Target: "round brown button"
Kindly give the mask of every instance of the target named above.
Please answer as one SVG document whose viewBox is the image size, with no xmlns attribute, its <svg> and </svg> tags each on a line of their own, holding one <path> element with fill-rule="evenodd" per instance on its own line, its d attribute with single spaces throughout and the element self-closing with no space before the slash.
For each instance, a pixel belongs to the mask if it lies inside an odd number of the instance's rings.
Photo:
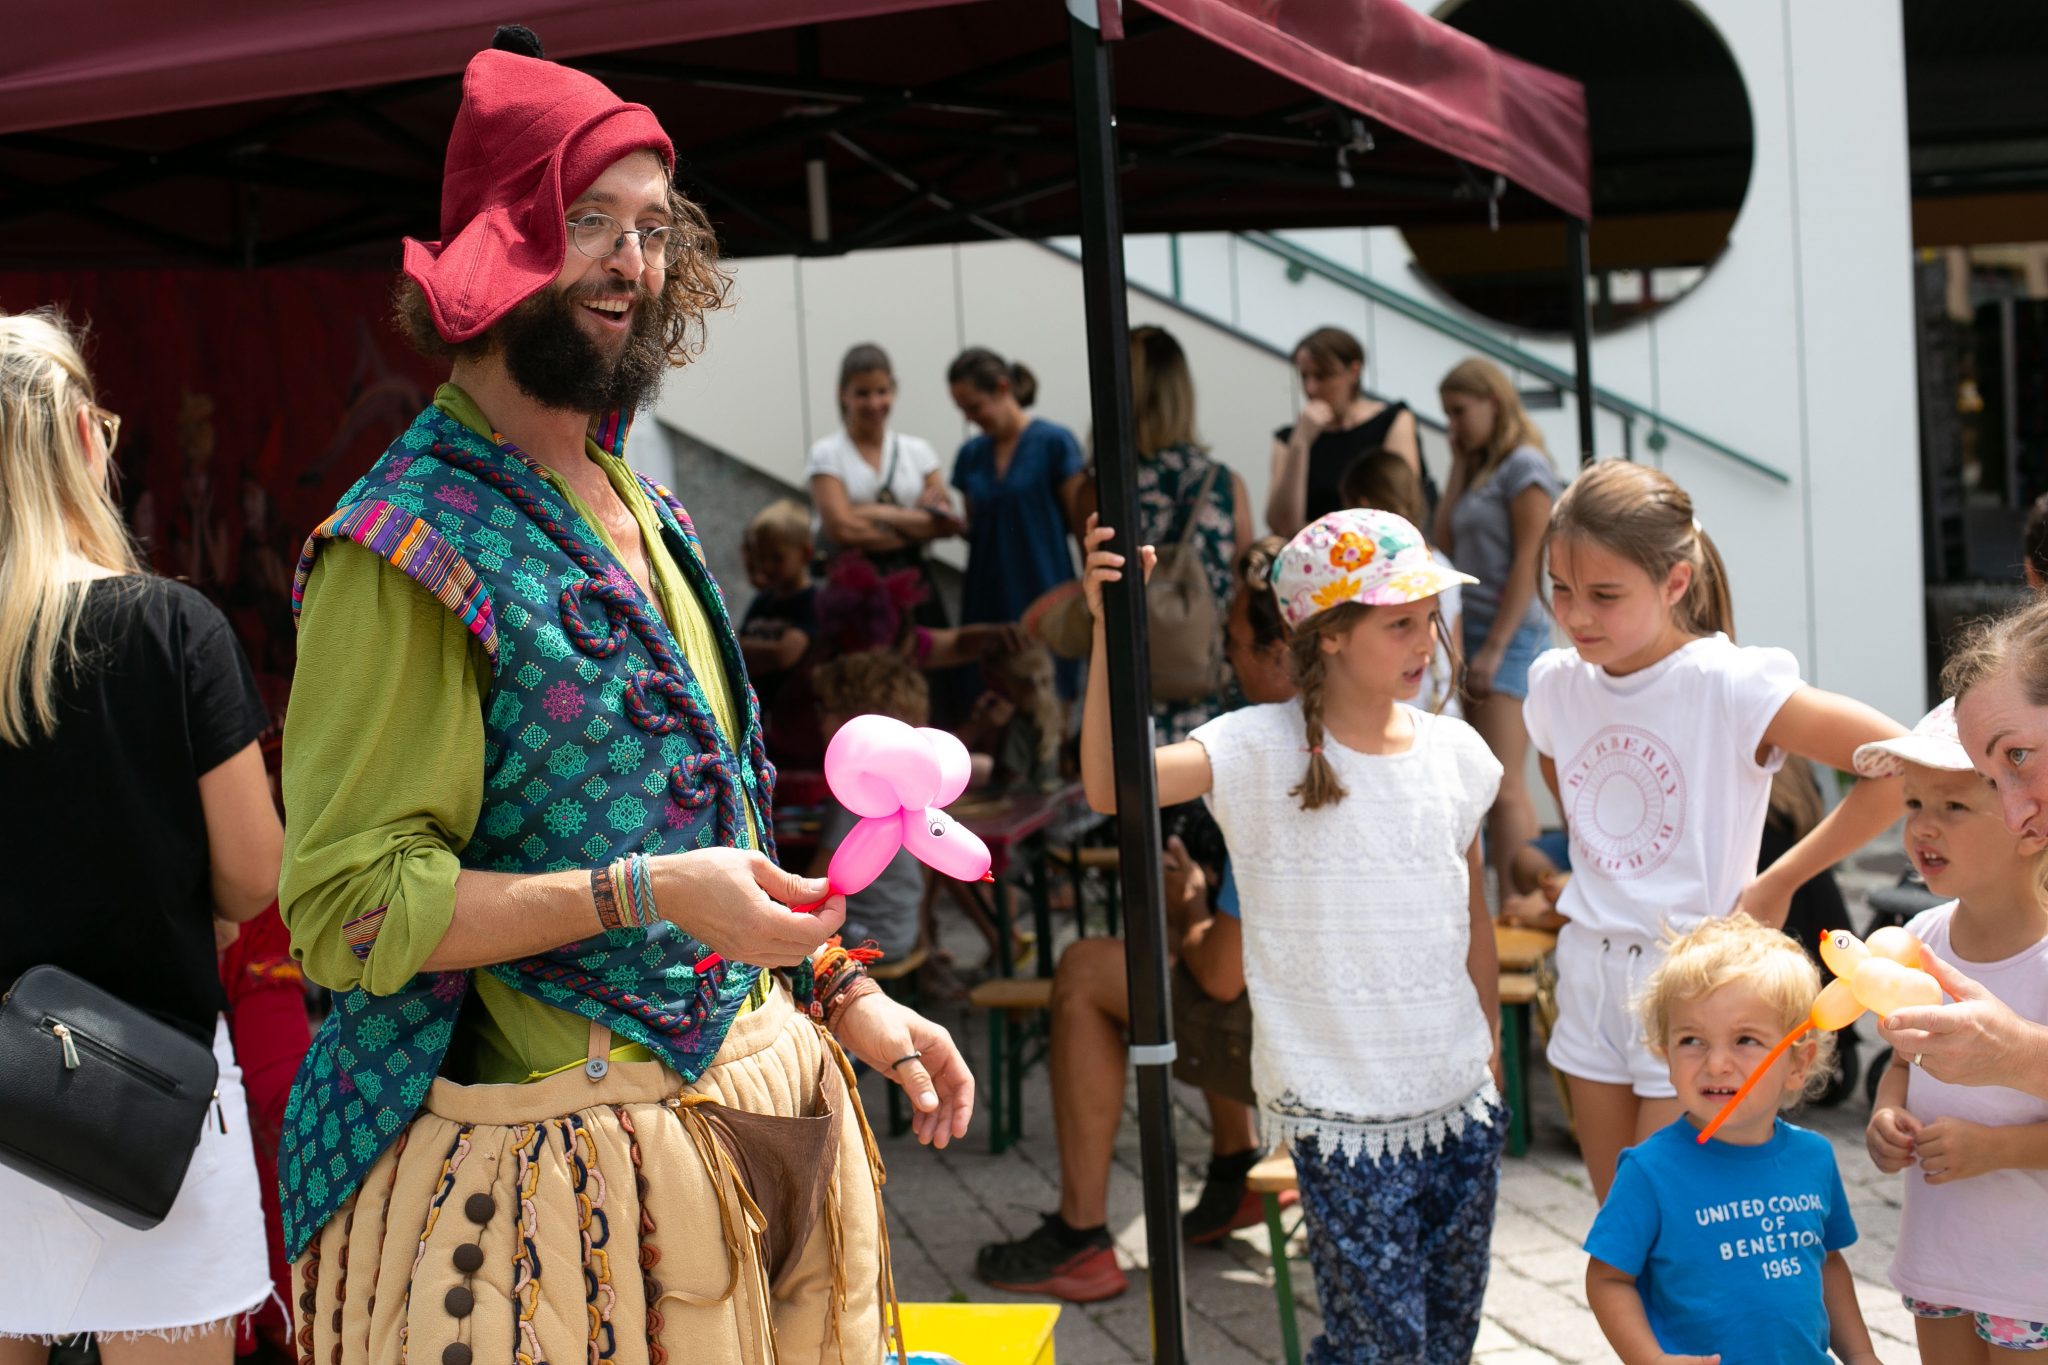
<svg viewBox="0 0 2048 1365">
<path fill-rule="evenodd" d="M 444 1365 L 472 1365 L 472 1349 L 466 1344 L 457 1341 L 445 1347 L 441 1358 Z"/>
<path fill-rule="evenodd" d="M 474 1224 L 486 1225 L 495 1213 L 495 1202 L 489 1194 L 479 1192 L 469 1196 L 464 1205 L 465 1214 Z"/>
<path fill-rule="evenodd" d="M 473 1293 L 467 1287 L 455 1286 L 448 1290 L 444 1300 L 445 1309 L 452 1317 L 459 1318 L 467 1317 L 473 1311 L 475 1303 Z"/>
<path fill-rule="evenodd" d="M 455 1268 L 465 1274 L 473 1274 L 483 1266 L 484 1256 L 481 1246 L 475 1243 L 466 1243 L 455 1248 L 452 1258 Z"/>
</svg>

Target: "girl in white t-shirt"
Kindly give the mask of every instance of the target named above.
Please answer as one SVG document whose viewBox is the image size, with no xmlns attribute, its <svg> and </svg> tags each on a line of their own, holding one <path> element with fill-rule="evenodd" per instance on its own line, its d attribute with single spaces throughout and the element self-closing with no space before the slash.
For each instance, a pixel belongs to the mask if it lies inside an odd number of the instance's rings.
<svg viewBox="0 0 2048 1365">
<path fill-rule="evenodd" d="M 1553 615 L 1574 646 L 1543 653 L 1532 666 L 1524 720 L 1570 837 L 1573 874 L 1556 907 L 1568 919 L 1557 944 L 1559 1014 L 1548 1045 L 1548 1061 L 1566 1076 L 1577 1134 L 1596 1196 L 1604 1201 L 1621 1150 L 1668 1125 L 1680 1113 L 1666 1068 L 1646 1047 L 1630 1004 L 1661 956 L 1660 937 L 1741 907 L 1767 924 L 1783 924 L 1792 891 L 1878 834 L 1899 814 L 1897 781 L 1864 782 L 1761 877 L 1756 871 L 1772 776 L 1788 752 L 1846 769 L 1857 745 L 1896 736 L 1902 728 L 1863 704 L 1804 685 L 1793 656 L 1780 648 L 1736 647 L 1724 568 L 1685 491 L 1657 469 L 1610 459 L 1581 473 L 1554 508 L 1546 543 Z"/>
<path fill-rule="evenodd" d="M 1498 1092 L 1497 966 L 1478 860 L 1478 827 L 1497 790 L 1501 768 L 1469 725 L 1406 705 L 1423 684 L 1435 646 L 1438 595 L 1470 577 L 1437 566 L 1411 523 L 1378 510 L 1341 510 L 1315 521 L 1290 541 L 1274 565 L 1274 590 L 1286 625 L 1298 700 L 1233 710 L 1155 752 L 1159 802 L 1166 806 L 1205 797 L 1230 849 L 1241 909 L 1245 981 L 1255 1019 L 1252 1076 L 1269 1138 L 1292 1143 L 1325 1330 L 1310 1359 L 1464 1360 L 1477 1333 L 1505 1125 Z M 1085 588 L 1096 623 L 1082 731 L 1083 774 L 1091 805 L 1107 813 L 1116 805 L 1100 595 L 1125 562 L 1090 518 Z"/>
<path fill-rule="evenodd" d="M 1885 1173 L 1904 1172 L 1904 1205 L 1890 1278 L 1915 1316 L 1921 1359 L 1946 1365 L 1987 1365 L 2007 1353 L 2048 1349 L 2048 1101 L 2002 1086 L 1950 1085 L 1913 1066 L 1911 1056 L 1896 1055 L 1879 1086 L 1865 1139 L 1873 1162 Z M 1864 746 L 1855 756 L 1857 772 L 1869 778 L 1904 773 L 1906 851 L 1932 891 L 1956 899 L 1913 918 L 1906 929 L 2025 1018 L 2048 1023 L 2048 839 L 2010 834 L 2002 822 L 1998 795 L 1974 771 L 1956 732 L 1953 702 L 1943 702 L 1903 739 Z"/>
<path fill-rule="evenodd" d="M 886 571 L 905 567 L 920 558 L 924 543 L 959 533 L 961 524 L 952 505 L 935 450 L 923 439 L 894 431 L 888 426 L 897 387 L 889 357 L 879 346 L 865 343 L 852 347 L 843 358 L 838 391 L 843 427 L 812 445 L 805 468 L 814 510 L 814 534 L 823 557 L 842 550 L 860 550 Z"/>
</svg>

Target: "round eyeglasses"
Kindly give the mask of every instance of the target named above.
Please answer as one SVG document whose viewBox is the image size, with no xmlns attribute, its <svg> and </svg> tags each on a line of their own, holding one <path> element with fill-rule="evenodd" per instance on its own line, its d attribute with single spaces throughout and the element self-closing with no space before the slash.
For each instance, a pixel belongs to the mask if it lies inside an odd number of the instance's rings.
<svg viewBox="0 0 2048 1365">
<path fill-rule="evenodd" d="M 608 214 L 594 212 L 566 220 L 571 240 L 581 254 L 594 259 L 603 260 L 623 249 L 627 238 L 635 238 L 644 263 L 658 264 L 665 269 L 674 265 L 687 244 L 686 232 L 671 226 L 629 230 Z"/>
</svg>

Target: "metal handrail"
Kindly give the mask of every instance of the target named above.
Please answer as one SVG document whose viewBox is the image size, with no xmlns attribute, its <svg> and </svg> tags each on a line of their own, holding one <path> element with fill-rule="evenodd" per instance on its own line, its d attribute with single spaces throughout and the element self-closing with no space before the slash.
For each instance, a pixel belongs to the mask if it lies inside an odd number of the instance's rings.
<svg viewBox="0 0 2048 1365">
<path fill-rule="evenodd" d="M 1571 372 L 1532 353 L 1520 349 L 1455 316 L 1433 308 L 1367 276 L 1269 232 L 1253 231 L 1236 234 L 1242 241 L 1287 261 L 1290 265 L 1340 285 L 1505 364 L 1533 373 L 1552 385 L 1568 391 L 1575 386 Z M 1702 447 L 1781 484 L 1791 484 L 1789 474 L 1612 391 L 1595 386 L 1595 404 L 1630 421 L 1649 421 L 1653 438 L 1659 429 L 1678 433 Z"/>
</svg>

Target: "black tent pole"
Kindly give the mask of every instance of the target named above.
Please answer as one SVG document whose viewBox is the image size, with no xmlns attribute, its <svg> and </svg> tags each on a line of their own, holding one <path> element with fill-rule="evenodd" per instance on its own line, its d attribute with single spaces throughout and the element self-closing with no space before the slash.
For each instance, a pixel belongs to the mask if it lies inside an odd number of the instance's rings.
<svg viewBox="0 0 2048 1365">
<path fill-rule="evenodd" d="M 1136 1069 L 1154 1356 L 1161 1365 L 1183 1365 L 1186 1359 L 1182 1255 L 1169 1079 L 1172 1050 L 1160 856 L 1161 838 L 1154 765 L 1148 654 L 1132 530 L 1138 525 L 1127 314 L 1110 56 L 1099 26 L 1097 0 L 1069 0 L 1084 296 L 1098 502 L 1103 521 L 1117 530 L 1114 548 L 1129 556 L 1133 572 L 1104 595 L 1112 742 L 1116 758 L 1116 793 L 1130 1010 L 1131 1056 Z"/>
<path fill-rule="evenodd" d="M 1581 465 L 1591 464 L 1595 458 L 1594 405 L 1590 357 L 1591 318 L 1588 291 L 1590 264 L 1587 222 L 1573 215 L 1566 220 L 1567 246 L 1567 282 L 1570 290 L 1569 311 L 1573 342 L 1577 417 Z"/>
</svg>

